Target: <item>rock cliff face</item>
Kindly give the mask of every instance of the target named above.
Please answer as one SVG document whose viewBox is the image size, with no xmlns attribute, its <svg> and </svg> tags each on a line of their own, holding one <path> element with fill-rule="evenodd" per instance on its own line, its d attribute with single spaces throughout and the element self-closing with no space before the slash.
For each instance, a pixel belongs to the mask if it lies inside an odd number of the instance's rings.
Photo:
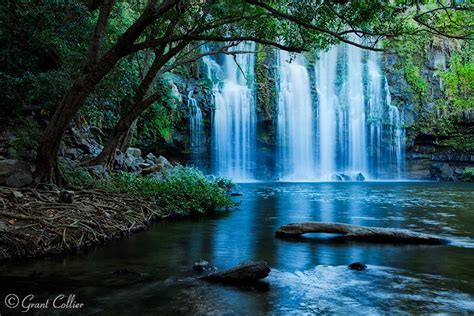
<svg viewBox="0 0 474 316">
<path fill-rule="evenodd" d="M 414 83 L 409 83 L 407 79 L 407 70 L 404 66 L 405 60 L 395 54 L 388 54 L 384 56 L 385 71 L 390 88 L 393 104 L 404 109 L 407 134 L 407 156 L 405 177 L 409 179 L 434 179 L 446 181 L 457 181 L 462 179 L 463 169 L 474 166 L 474 109 L 469 109 L 459 112 L 451 111 L 444 91 L 443 82 L 440 73 L 449 69 L 450 56 L 459 48 L 457 43 L 437 40 L 439 41 L 432 41 L 420 49 L 425 50 L 424 57 L 419 72 L 421 82 L 424 86 L 423 93 L 417 90 Z"/>
</svg>

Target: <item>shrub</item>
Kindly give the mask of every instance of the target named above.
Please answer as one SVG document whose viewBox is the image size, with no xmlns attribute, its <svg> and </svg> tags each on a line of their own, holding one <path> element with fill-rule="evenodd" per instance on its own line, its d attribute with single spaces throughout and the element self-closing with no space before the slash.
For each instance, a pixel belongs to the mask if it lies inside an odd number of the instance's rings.
<svg viewBox="0 0 474 316">
<path fill-rule="evenodd" d="M 219 209 L 228 208 L 236 205 L 226 193 L 226 189 L 221 186 L 225 182 L 227 186 L 231 184 L 230 180 L 223 180 L 221 177 L 215 180 L 209 179 L 199 170 L 195 168 L 178 166 L 168 172 L 164 172 L 161 178 L 153 177 L 144 177 L 129 173 L 123 172 L 112 173 L 109 178 L 104 178 L 96 179 L 92 176 L 84 169 L 73 169 L 63 168 L 63 173 L 68 183 L 74 186 L 101 189 L 113 192 L 122 193 L 127 193 L 136 196 L 150 197 L 154 198 L 159 206 L 172 213 L 182 216 L 211 212 Z"/>
<path fill-rule="evenodd" d="M 465 181 L 474 182 L 474 167 L 468 167 L 463 170 L 463 180 Z"/>
</svg>

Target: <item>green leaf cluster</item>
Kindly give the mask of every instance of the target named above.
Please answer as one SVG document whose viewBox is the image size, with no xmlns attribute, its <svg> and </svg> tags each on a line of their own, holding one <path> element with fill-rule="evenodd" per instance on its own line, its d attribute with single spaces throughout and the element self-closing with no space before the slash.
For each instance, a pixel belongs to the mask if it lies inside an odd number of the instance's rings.
<svg viewBox="0 0 474 316">
<path fill-rule="evenodd" d="M 67 181 L 74 187 L 102 189 L 112 192 L 121 193 L 125 193 L 140 197 L 150 197 L 155 199 L 158 206 L 174 214 L 181 216 L 196 215 L 233 207 L 235 204 L 226 192 L 233 184 L 228 180 L 220 178 L 214 179 L 208 179 L 199 169 L 188 167 L 178 166 L 169 171 L 163 172 L 162 177 L 142 176 L 124 172 L 112 173 L 109 177 L 98 179 L 90 174 L 86 169 L 76 168 L 70 168 L 63 166 L 63 173 Z"/>
</svg>

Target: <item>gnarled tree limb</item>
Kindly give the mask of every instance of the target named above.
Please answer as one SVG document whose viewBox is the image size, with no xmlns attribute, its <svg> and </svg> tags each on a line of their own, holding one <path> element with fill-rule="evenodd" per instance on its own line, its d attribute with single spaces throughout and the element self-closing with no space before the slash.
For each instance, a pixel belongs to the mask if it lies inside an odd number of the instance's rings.
<svg viewBox="0 0 474 316">
<path fill-rule="evenodd" d="M 416 232 L 404 229 L 373 227 L 359 226 L 347 224 L 337 223 L 311 222 L 306 222 L 302 223 L 296 223 L 290 224 L 280 227 L 275 233 L 277 237 L 296 237 L 308 233 L 326 233 L 343 235 L 337 239 L 357 240 L 375 242 L 384 242 L 403 243 L 436 245 L 449 243 L 448 240 L 428 234 Z"/>
</svg>

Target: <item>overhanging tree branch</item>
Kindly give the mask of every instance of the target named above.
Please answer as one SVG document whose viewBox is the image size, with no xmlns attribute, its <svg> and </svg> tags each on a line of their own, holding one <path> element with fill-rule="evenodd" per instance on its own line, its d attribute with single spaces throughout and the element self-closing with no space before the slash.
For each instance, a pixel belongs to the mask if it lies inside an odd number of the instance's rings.
<svg viewBox="0 0 474 316">
<path fill-rule="evenodd" d="M 297 17 L 293 16 L 293 15 L 282 12 L 268 5 L 257 0 L 244 0 L 248 3 L 262 8 L 272 13 L 275 16 L 283 18 L 303 27 L 309 29 L 317 31 L 331 36 L 345 43 L 364 49 L 375 51 L 383 51 L 383 49 L 378 48 L 371 46 L 366 45 L 349 40 L 339 33 L 330 30 L 325 28 L 321 27 L 302 21 Z"/>
<path fill-rule="evenodd" d="M 197 41 L 220 42 L 248 41 L 250 41 L 271 46 L 287 51 L 291 52 L 300 53 L 308 50 L 302 47 L 289 46 L 273 41 L 262 39 L 258 37 L 254 36 L 221 36 L 209 35 L 189 34 L 187 35 L 183 35 L 171 36 L 167 38 L 163 38 L 147 41 L 133 45 L 131 52 L 135 52 L 151 47 L 162 44 L 164 42 L 172 42 L 185 40 L 190 41 Z"/>
</svg>

